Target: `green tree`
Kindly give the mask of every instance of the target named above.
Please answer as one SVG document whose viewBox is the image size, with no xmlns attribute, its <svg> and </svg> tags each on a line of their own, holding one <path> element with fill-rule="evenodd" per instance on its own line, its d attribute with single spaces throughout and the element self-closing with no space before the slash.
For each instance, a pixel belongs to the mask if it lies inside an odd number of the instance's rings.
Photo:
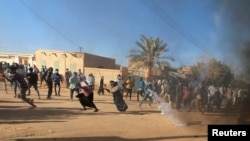
<svg viewBox="0 0 250 141">
<path fill-rule="evenodd" d="M 154 68 L 155 72 L 159 72 L 157 73 L 162 77 L 167 77 L 168 71 L 171 71 L 172 70 L 172 66 L 171 65 L 168 61 L 164 60 L 161 60 L 157 62 L 158 67 Z"/>
<path fill-rule="evenodd" d="M 146 69 L 148 73 L 148 77 L 151 77 L 152 75 L 152 71 L 155 66 L 156 65 L 158 64 L 159 65 L 162 59 L 166 58 L 174 60 L 170 57 L 164 57 L 163 54 L 170 50 L 167 49 L 167 44 L 158 38 L 149 37 L 149 38 L 143 35 L 142 35 L 140 41 L 136 41 L 136 44 L 139 48 L 139 50 L 133 50 L 135 49 L 130 50 L 130 53 L 128 57 L 132 63 L 137 63 L 141 65 L 142 66 L 136 66 L 139 68 L 146 68 Z"/>
<path fill-rule="evenodd" d="M 196 66 L 192 67 L 194 69 L 192 69 L 194 76 L 196 79 L 197 80 L 206 82 L 215 84 L 220 85 L 222 84 L 226 86 L 230 84 L 233 79 L 233 74 L 231 71 L 230 67 L 228 67 L 228 66 L 213 58 L 208 61 L 208 63 L 200 62 L 198 62 Z"/>
</svg>

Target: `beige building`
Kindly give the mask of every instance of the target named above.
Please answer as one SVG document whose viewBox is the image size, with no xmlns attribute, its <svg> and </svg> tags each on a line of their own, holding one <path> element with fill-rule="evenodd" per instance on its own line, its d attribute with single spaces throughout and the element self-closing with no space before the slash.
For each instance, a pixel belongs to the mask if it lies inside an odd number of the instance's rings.
<svg viewBox="0 0 250 141">
<path fill-rule="evenodd" d="M 101 78 L 101 76 L 104 76 L 104 83 L 108 84 L 110 80 L 115 80 L 118 74 L 122 75 L 124 79 L 126 79 L 128 75 L 128 71 L 126 67 L 121 67 L 120 65 L 116 64 L 116 60 L 112 58 L 109 58 L 91 54 L 82 52 L 74 52 L 54 50 L 49 50 L 37 49 L 34 54 L 28 54 L 0 53 L 0 61 L 12 64 L 13 63 L 17 63 L 26 65 L 30 64 L 31 66 L 36 65 L 39 70 L 42 66 L 51 67 L 55 69 L 59 69 L 59 73 L 63 75 L 64 76 L 66 68 L 67 68 L 72 72 L 76 72 L 80 69 L 86 76 L 91 73 L 95 76 L 95 82 L 97 87 L 99 86 L 99 82 Z"/>
<path fill-rule="evenodd" d="M 177 71 L 179 73 L 187 75 L 192 75 L 192 68 L 191 67 L 187 67 L 183 66 L 184 67 L 180 67 Z"/>
<path fill-rule="evenodd" d="M 39 49 L 35 51 L 36 64 L 37 66 L 40 70 L 42 66 L 51 67 L 59 69 L 59 73 L 63 75 L 65 74 L 66 67 L 67 68 L 72 72 L 76 72 L 80 69 L 86 76 L 91 73 L 95 76 L 96 83 L 99 87 L 99 81 L 101 78 L 101 76 L 104 76 L 106 85 L 110 80 L 114 80 L 118 74 L 120 74 L 125 78 L 127 78 L 127 71 L 126 67 L 120 67 L 122 66 L 116 64 L 116 60 L 112 58 L 109 58 L 91 54 L 82 52 L 70 52 L 66 51 L 50 50 L 45 50 Z"/>
<path fill-rule="evenodd" d="M 73 52 L 63 51 L 51 50 L 47 50 L 38 49 L 35 53 L 36 63 L 38 68 L 40 68 L 43 66 L 49 67 L 53 67 L 55 69 L 57 68 L 63 72 L 67 68 L 72 71 L 72 72 L 77 71 L 80 69 L 83 71 L 85 67 L 94 68 L 113 69 L 119 69 L 120 66 L 115 64 L 115 59 L 104 57 L 99 56 L 82 52 Z"/>
</svg>

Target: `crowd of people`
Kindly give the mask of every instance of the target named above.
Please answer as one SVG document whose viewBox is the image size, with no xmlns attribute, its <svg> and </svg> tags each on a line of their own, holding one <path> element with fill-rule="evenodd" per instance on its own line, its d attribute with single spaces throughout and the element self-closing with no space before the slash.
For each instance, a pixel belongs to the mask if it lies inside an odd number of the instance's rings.
<svg viewBox="0 0 250 141">
<path fill-rule="evenodd" d="M 248 95 L 249 91 L 248 89 L 234 87 L 230 85 L 226 86 L 205 83 L 201 82 L 197 85 L 192 81 L 174 77 L 169 77 L 164 79 L 144 80 L 141 76 L 139 82 L 135 82 L 133 78 L 130 75 L 125 81 L 119 73 L 114 80 L 110 80 L 110 87 L 107 87 L 104 83 L 104 77 L 102 76 L 100 80 L 99 87 L 97 91 L 97 95 L 104 95 L 105 90 L 106 91 L 112 94 L 114 102 L 118 111 L 124 112 L 129 108 L 125 100 L 132 100 L 135 83 L 138 83 L 139 87 L 136 91 L 136 99 L 140 107 L 147 101 L 150 107 L 156 96 L 159 97 L 172 108 L 179 110 L 183 110 L 187 111 L 198 110 L 201 112 L 211 112 L 222 109 L 228 111 L 239 108 L 244 98 Z M 59 71 L 59 69 L 50 67 L 43 66 L 40 70 L 35 66 L 25 65 L 15 63 L 7 67 L 2 68 L 0 80 L 4 83 L 6 94 L 7 92 L 7 81 L 10 81 L 10 85 L 14 91 L 14 97 L 20 98 L 27 103 L 31 105 L 32 108 L 35 108 L 34 100 L 27 97 L 25 97 L 30 95 L 31 87 L 33 87 L 39 100 L 41 98 L 39 90 L 38 82 L 40 79 L 40 87 L 43 87 L 43 81 L 46 85 L 47 91 L 47 95 L 46 99 L 48 100 L 52 99 L 52 94 L 54 89 L 54 96 L 61 96 L 61 84 L 65 82 L 65 86 L 69 89 L 69 98 L 72 102 L 76 96 L 82 106 L 82 110 L 86 110 L 86 106 L 94 109 L 94 113 L 99 111 L 94 102 L 94 98 L 95 78 L 93 74 L 84 75 L 81 69 L 73 73 L 67 68 L 65 73 L 63 76 Z"/>
<path fill-rule="evenodd" d="M 31 87 L 33 87 L 37 95 L 37 99 L 41 99 L 41 97 L 39 89 L 46 84 L 47 94 L 46 99 L 48 100 L 52 99 L 52 94 L 55 96 L 61 96 L 61 86 L 65 81 L 65 85 L 69 90 L 69 97 L 70 101 L 74 101 L 74 97 L 78 98 L 79 101 L 82 106 L 81 110 L 85 110 L 89 107 L 94 109 L 94 112 L 98 112 L 99 110 L 94 102 L 94 95 L 95 77 L 91 72 L 89 75 L 85 76 L 80 68 L 77 72 L 72 72 L 67 68 L 64 75 L 61 74 L 57 68 L 42 66 L 40 70 L 35 66 L 25 65 L 14 63 L 12 65 L 8 65 L 1 68 L 1 75 L 0 79 L 3 84 L 7 95 L 8 91 L 7 90 L 8 81 L 10 82 L 10 86 L 14 92 L 14 98 L 20 98 L 20 99 L 32 106 L 29 108 L 35 108 L 34 99 L 28 98 L 31 92 Z M 117 107 L 118 111 L 123 112 L 127 110 L 127 105 L 123 99 L 122 92 L 123 85 L 116 90 L 115 89 L 118 83 L 118 79 L 114 82 L 110 81 L 110 87 L 107 88 L 106 84 L 104 84 L 104 78 L 102 75 L 100 82 L 99 88 L 97 93 L 100 95 L 104 95 L 104 91 L 106 91 L 113 94 L 114 103 Z M 119 74 L 119 78 L 121 81 L 121 77 Z M 40 87 L 38 85 L 40 79 Z M 54 89 L 54 94 L 52 93 Z M 131 93 L 130 96 L 131 99 Z"/>
<path fill-rule="evenodd" d="M 75 72 L 72 74 L 67 68 L 65 75 L 60 74 L 57 68 L 55 70 L 51 67 L 42 66 L 41 71 L 34 65 L 33 67 L 29 65 L 26 66 L 18 63 L 14 63 L 11 65 L 1 66 L 1 82 L 3 83 L 6 94 L 8 93 L 7 89 L 8 81 L 10 82 L 10 86 L 14 91 L 14 98 L 20 98 L 20 99 L 32 106 L 29 108 L 35 108 L 34 100 L 25 96 L 29 96 L 31 91 L 31 87 L 34 87 L 35 91 L 39 100 L 41 98 L 39 90 L 38 82 L 40 79 L 40 87 L 42 87 L 44 81 L 46 83 L 47 95 L 46 99 L 48 100 L 52 99 L 53 87 L 54 89 L 54 96 L 61 96 L 61 85 L 64 81 L 64 76 L 66 82 L 66 86 L 69 90 L 70 100 L 73 101 L 73 95 L 76 91 L 76 96 L 79 100 L 82 106 L 83 106 L 83 110 L 86 110 L 86 106 L 90 107 L 95 109 L 94 112 L 99 112 L 93 101 L 94 77 L 92 73 L 87 78 L 83 74 L 79 68 L 79 72 Z"/>
<path fill-rule="evenodd" d="M 189 80 L 180 78 L 173 77 L 169 77 L 165 79 L 158 79 L 151 81 L 143 81 L 141 77 L 139 84 L 139 88 L 136 95 L 144 95 L 143 100 L 149 98 L 151 102 L 152 100 L 151 96 L 142 94 L 145 90 L 145 86 L 150 85 L 152 91 L 156 92 L 157 96 L 161 97 L 165 103 L 169 104 L 173 108 L 180 110 L 188 111 L 197 110 L 201 112 L 213 112 L 216 110 L 225 111 L 229 111 L 237 109 L 242 105 L 242 101 L 249 95 L 249 88 L 245 88 L 235 87 L 229 84 L 228 86 L 221 85 L 217 85 L 212 83 L 199 82 L 196 86 L 194 82 Z M 148 82 L 150 84 L 144 84 Z M 141 106 L 142 100 L 140 104 Z"/>
</svg>

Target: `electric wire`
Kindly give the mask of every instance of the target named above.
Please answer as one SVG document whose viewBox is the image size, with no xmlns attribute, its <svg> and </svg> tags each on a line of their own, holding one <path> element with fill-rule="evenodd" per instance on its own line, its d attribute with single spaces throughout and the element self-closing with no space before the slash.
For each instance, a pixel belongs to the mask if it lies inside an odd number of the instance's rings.
<svg viewBox="0 0 250 141">
<path fill-rule="evenodd" d="M 52 29 L 66 40 L 71 43 L 75 46 L 78 46 L 74 41 L 70 39 L 56 28 L 56 27 L 49 23 L 48 20 L 47 20 L 39 14 L 37 13 L 39 12 L 37 12 L 30 6 L 22 0 L 19 0 L 21 3 L 22 4 L 27 8 L 35 15 L 39 18 Z"/>
<path fill-rule="evenodd" d="M 209 53 L 202 48 L 200 43 L 194 38 L 193 39 L 192 35 L 187 32 L 186 32 L 184 28 L 178 24 L 178 22 L 168 14 L 167 14 L 166 10 L 162 9 L 155 1 L 151 0 L 140 0 L 141 3 L 145 6 L 153 13 L 161 19 L 172 28 L 177 32 L 187 39 L 188 40 L 198 48 L 209 55 Z"/>
</svg>

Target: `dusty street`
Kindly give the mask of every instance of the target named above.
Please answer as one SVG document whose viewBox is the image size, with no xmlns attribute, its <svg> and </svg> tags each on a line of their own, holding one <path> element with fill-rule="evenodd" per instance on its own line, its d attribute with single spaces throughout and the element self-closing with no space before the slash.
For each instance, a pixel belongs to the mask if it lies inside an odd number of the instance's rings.
<svg viewBox="0 0 250 141">
<path fill-rule="evenodd" d="M 69 98 L 69 90 L 65 88 L 62 88 L 61 96 L 53 96 L 53 100 L 46 100 L 46 96 L 47 92 L 46 87 L 40 87 L 41 99 L 38 100 L 32 87 L 30 97 L 36 98 L 34 103 L 38 106 L 34 109 L 28 109 L 29 105 L 16 98 L 13 98 L 13 89 L 8 87 L 8 94 L 5 94 L 1 83 L 0 90 L 0 141 L 7 141 L 15 140 L 20 141 L 48 141 L 53 140 L 64 141 L 68 140 L 73 141 L 154 141 L 159 140 L 163 141 L 167 140 L 182 141 L 207 141 L 207 124 L 235 124 L 236 122 L 237 114 L 232 114 L 226 115 L 219 113 L 207 114 L 203 115 L 198 112 L 178 112 L 174 110 L 173 112 L 174 116 L 187 125 L 185 126 L 177 125 L 169 118 L 158 109 L 158 104 L 154 103 L 151 108 L 145 102 L 140 109 L 135 94 L 131 101 L 127 100 L 126 101 L 129 107 L 125 113 L 119 113 L 116 109 L 111 94 L 107 93 L 104 95 L 100 96 L 95 93 L 94 100 L 95 103 L 99 109 L 99 112 L 95 113 L 92 109 L 80 110 L 81 106 L 78 100 L 70 101 Z"/>
</svg>

